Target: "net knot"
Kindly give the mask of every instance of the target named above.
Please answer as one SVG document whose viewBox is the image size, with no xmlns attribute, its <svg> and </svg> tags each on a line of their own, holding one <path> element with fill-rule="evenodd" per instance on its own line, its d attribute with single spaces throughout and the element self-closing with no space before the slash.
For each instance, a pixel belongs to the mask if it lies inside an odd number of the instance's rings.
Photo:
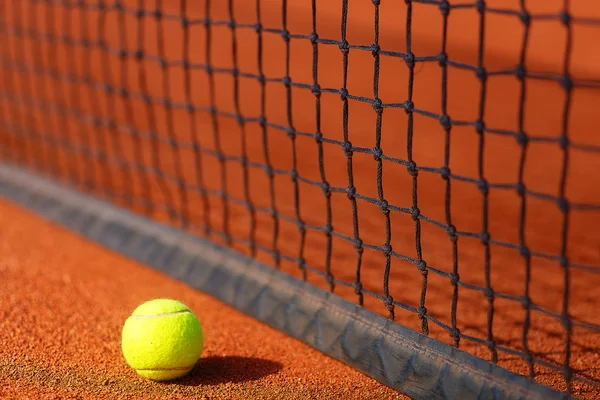
<svg viewBox="0 0 600 400">
<path fill-rule="evenodd" d="M 521 256 L 527 259 L 529 259 L 531 256 L 531 252 L 529 248 L 525 246 L 521 246 L 519 249 L 519 252 Z"/>
<path fill-rule="evenodd" d="M 523 10 L 520 14 L 519 17 L 521 21 L 525 26 L 529 26 L 531 21 L 531 17 L 529 13 L 527 11 Z"/>
<path fill-rule="evenodd" d="M 375 110 L 377 114 L 381 114 L 383 111 L 383 102 L 381 101 L 382 100 L 378 98 L 374 100 L 372 104 L 373 109 Z"/>
<path fill-rule="evenodd" d="M 379 203 L 379 207 L 382 214 L 387 216 L 390 212 L 389 207 L 389 203 L 385 200 L 381 200 Z"/>
<path fill-rule="evenodd" d="M 477 133 L 479 134 L 483 134 L 485 131 L 486 127 L 484 121 L 479 119 L 475 123 L 475 128 Z"/>
<path fill-rule="evenodd" d="M 254 31 L 255 29 L 256 33 L 260 33 L 263 29 L 262 24 L 258 23 L 257 22 L 254 26 Z"/>
<path fill-rule="evenodd" d="M 530 351 L 527 351 L 523 356 L 524 361 L 529 365 L 532 365 L 534 361 L 534 358 Z"/>
<path fill-rule="evenodd" d="M 572 380 L 573 372 L 572 368 L 568 365 L 566 364 L 562 366 L 562 371 L 565 381 L 569 382 Z"/>
<path fill-rule="evenodd" d="M 447 0 L 442 0 L 439 4 L 440 11 L 442 15 L 443 16 L 445 17 L 449 15 L 450 11 L 450 5 Z"/>
<path fill-rule="evenodd" d="M 478 67 L 475 69 L 475 73 L 477 77 L 480 81 L 485 82 L 487 78 L 487 70 L 483 67 Z"/>
<path fill-rule="evenodd" d="M 296 133 L 295 129 L 291 128 L 288 128 L 286 131 L 287 136 L 292 140 L 296 138 Z"/>
<path fill-rule="evenodd" d="M 345 101 L 347 99 L 348 93 L 347 89 L 343 88 L 339 90 L 339 93 L 342 101 Z"/>
<path fill-rule="evenodd" d="M 489 244 L 490 238 L 490 234 L 487 232 L 482 232 L 481 235 L 481 240 L 482 244 L 487 245 Z"/>
<path fill-rule="evenodd" d="M 316 131 L 314 136 L 316 143 L 321 143 L 322 141 L 323 136 L 322 132 L 318 131 Z"/>
<path fill-rule="evenodd" d="M 424 318 L 427 313 L 427 308 L 423 306 L 421 306 L 417 309 L 418 315 L 420 318 Z"/>
<path fill-rule="evenodd" d="M 416 163 L 414 161 L 410 161 L 407 165 L 407 170 L 409 174 L 410 175 L 414 178 L 418 176 L 418 171 Z"/>
<path fill-rule="evenodd" d="M 312 45 L 316 44 L 319 38 L 318 34 L 315 32 L 311 32 L 309 36 L 310 41 Z"/>
<path fill-rule="evenodd" d="M 446 66 L 448 59 L 447 53 L 441 52 L 437 55 L 437 57 L 439 65 L 443 67 Z"/>
<path fill-rule="evenodd" d="M 304 234 L 306 231 L 306 225 L 303 221 L 300 221 L 296 222 L 297 227 L 301 234 Z"/>
<path fill-rule="evenodd" d="M 455 226 L 453 225 L 449 225 L 447 228 L 447 234 L 451 242 L 456 242 L 458 237 L 457 236 L 457 231 Z"/>
<path fill-rule="evenodd" d="M 297 260 L 298 267 L 301 269 L 304 269 L 306 262 L 304 258 L 303 257 L 299 257 Z"/>
<path fill-rule="evenodd" d="M 356 238 L 354 241 L 354 247 L 358 254 L 362 254 L 364 250 L 362 241 L 360 238 Z"/>
<path fill-rule="evenodd" d="M 339 48 L 341 52 L 345 55 L 346 54 L 348 54 L 349 50 L 349 44 L 347 40 L 343 40 L 343 41 L 339 43 Z"/>
<path fill-rule="evenodd" d="M 561 317 L 561 322 L 565 328 L 567 330 L 571 330 L 573 323 L 572 319 L 571 319 L 570 315 L 567 314 L 563 314 Z"/>
<path fill-rule="evenodd" d="M 158 8 L 154 10 L 152 14 L 153 14 L 153 16 L 157 19 L 161 19 L 162 17 L 162 11 Z"/>
<path fill-rule="evenodd" d="M 311 90 L 312 92 L 317 98 L 321 96 L 321 89 L 320 85 L 316 84 L 314 84 L 313 86 L 312 84 Z"/>
<path fill-rule="evenodd" d="M 485 11 L 486 5 L 484 0 L 478 0 L 475 4 L 475 6 L 476 10 L 480 13 L 484 13 Z"/>
<path fill-rule="evenodd" d="M 451 127 L 451 120 L 449 116 L 448 115 L 444 115 L 440 118 L 440 122 L 442 126 L 445 130 L 449 130 Z"/>
<path fill-rule="evenodd" d="M 326 277 L 328 285 L 329 286 L 332 291 L 335 283 L 335 281 L 334 276 L 332 274 L 328 273 Z"/>
<path fill-rule="evenodd" d="M 562 150 L 566 150 L 569 146 L 569 138 L 566 136 L 561 136 L 559 139 L 558 143 Z"/>
<path fill-rule="evenodd" d="M 389 296 L 387 296 L 384 300 L 384 305 L 389 312 L 393 312 L 394 308 L 394 302 L 393 297 Z"/>
<path fill-rule="evenodd" d="M 451 173 L 449 168 L 445 166 L 441 168 L 441 178 L 446 181 L 450 179 L 450 177 Z"/>
<path fill-rule="evenodd" d="M 267 124 L 267 121 L 265 117 L 263 116 L 261 116 L 258 118 L 258 122 L 260 126 L 264 128 Z"/>
<path fill-rule="evenodd" d="M 184 29 L 186 29 L 188 27 L 189 23 L 188 19 L 184 16 L 181 16 L 180 21 L 181 24 Z"/>
<path fill-rule="evenodd" d="M 371 52 L 373 56 L 374 57 L 378 56 L 381 49 L 380 46 L 376 44 L 372 44 L 371 47 Z"/>
<path fill-rule="evenodd" d="M 416 265 L 417 269 L 422 273 L 420 274 L 427 273 L 427 263 L 423 260 L 419 260 Z"/>
<path fill-rule="evenodd" d="M 451 328 L 449 332 L 451 339 L 452 337 L 455 341 L 459 339 L 460 339 L 461 334 L 459 329 L 457 328 Z"/>
<path fill-rule="evenodd" d="M 285 42 L 289 42 L 290 38 L 290 34 L 289 31 L 285 30 L 284 29 L 281 33 L 281 35 L 283 39 Z"/>
<path fill-rule="evenodd" d="M 357 295 L 361 293 L 363 289 L 363 287 L 361 283 L 359 282 L 355 282 L 354 285 L 354 290 Z"/>
<path fill-rule="evenodd" d="M 404 60 L 405 62 L 409 68 L 413 68 L 415 63 L 415 57 L 413 53 L 408 53 L 404 55 Z"/>
<path fill-rule="evenodd" d="M 406 114 L 409 114 L 413 112 L 414 108 L 414 103 L 411 101 L 405 101 L 404 104 L 404 109 Z"/>
<path fill-rule="evenodd" d="M 376 6 L 379 6 L 381 1 L 382 0 L 372 0 L 372 4 Z"/>
<path fill-rule="evenodd" d="M 455 273 L 452 273 L 450 277 L 450 281 L 452 285 L 456 286 L 460 280 L 460 278 L 459 274 Z"/>
<path fill-rule="evenodd" d="M 331 193 L 331 188 L 327 181 L 325 181 L 321 183 L 321 188 L 325 196 L 329 196 Z"/>
<path fill-rule="evenodd" d="M 245 120 L 243 116 L 240 114 L 236 114 L 235 118 L 237 123 L 241 126 L 245 124 Z"/>
<path fill-rule="evenodd" d="M 291 85 L 291 78 L 289 76 L 285 76 L 282 80 L 282 82 L 286 88 L 289 88 Z"/>
<path fill-rule="evenodd" d="M 392 252 L 392 248 L 390 244 L 386 243 L 384 244 L 383 244 L 381 248 L 382 252 L 385 257 L 389 257 L 390 256 Z"/>
<path fill-rule="evenodd" d="M 526 189 L 525 185 L 521 182 L 518 182 L 520 183 L 517 183 L 516 188 L 517 194 L 522 197 L 525 195 Z"/>
<path fill-rule="evenodd" d="M 531 305 L 531 299 L 527 296 L 523 296 L 521 299 L 521 303 L 522 307 L 526 310 L 530 309 Z"/>
<path fill-rule="evenodd" d="M 353 199 L 356 193 L 356 190 L 354 186 L 348 186 L 346 190 L 347 193 L 347 197 L 351 200 Z"/>
<path fill-rule="evenodd" d="M 569 25 L 571 21 L 571 17 L 569 13 L 566 11 L 564 11 L 560 13 L 560 17 L 559 17 L 562 23 L 566 26 L 568 26 Z"/>
<path fill-rule="evenodd" d="M 382 157 L 383 153 L 382 149 L 380 147 L 376 147 L 372 149 L 372 151 L 375 161 L 380 161 L 381 157 Z"/>
<path fill-rule="evenodd" d="M 483 290 L 483 294 L 489 301 L 493 301 L 495 297 L 495 295 L 494 291 L 490 288 L 487 288 Z"/>
<path fill-rule="evenodd" d="M 515 73 L 516 77 L 520 80 L 522 80 L 526 78 L 526 70 L 524 66 L 525 65 L 519 64 L 521 65 L 518 65 L 515 71 Z"/>
<path fill-rule="evenodd" d="M 566 256 L 561 256 L 558 258 L 559 264 L 562 268 L 568 268 L 569 266 L 569 262 Z"/>
<path fill-rule="evenodd" d="M 518 132 L 515 137 L 518 144 L 522 147 L 524 147 L 528 145 L 529 139 L 528 135 L 524 132 Z"/>
<path fill-rule="evenodd" d="M 349 141 L 345 141 L 343 144 L 343 149 L 347 157 L 351 157 L 353 154 L 352 147 L 352 143 Z"/>
<path fill-rule="evenodd" d="M 264 170 L 267 176 L 271 178 L 274 176 L 274 171 L 272 166 L 268 165 L 264 167 Z"/>
<path fill-rule="evenodd" d="M 565 213 L 569 211 L 570 207 L 568 200 L 564 198 L 560 198 L 557 200 L 557 204 L 561 212 Z"/>
<path fill-rule="evenodd" d="M 487 180 L 483 179 L 477 182 L 477 186 L 482 194 L 485 195 L 487 195 L 489 191 L 489 186 Z"/>
<path fill-rule="evenodd" d="M 410 208 L 411 218 L 415 221 L 419 218 L 420 214 L 420 209 L 417 207 L 414 206 Z"/>
<path fill-rule="evenodd" d="M 166 108 L 172 108 L 172 102 L 168 99 L 170 98 L 164 98 L 162 101 L 163 106 Z M 239 115 L 238 116 L 239 118 Z"/>
</svg>

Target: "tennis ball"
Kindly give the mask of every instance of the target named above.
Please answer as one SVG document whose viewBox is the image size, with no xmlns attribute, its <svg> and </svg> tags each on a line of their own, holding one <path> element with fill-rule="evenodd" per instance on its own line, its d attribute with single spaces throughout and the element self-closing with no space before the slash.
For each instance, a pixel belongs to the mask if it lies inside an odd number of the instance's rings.
<svg viewBox="0 0 600 400">
<path fill-rule="evenodd" d="M 178 301 L 170 299 L 154 299 L 139 305 L 126 320 L 122 330 L 122 351 L 128 365 L 134 369 L 140 375 L 153 380 L 162 381 L 178 378 L 190 372 L 200 357 L 203 348 L 204 336 L 200 322 L 187 306 Z"/>
</svg>

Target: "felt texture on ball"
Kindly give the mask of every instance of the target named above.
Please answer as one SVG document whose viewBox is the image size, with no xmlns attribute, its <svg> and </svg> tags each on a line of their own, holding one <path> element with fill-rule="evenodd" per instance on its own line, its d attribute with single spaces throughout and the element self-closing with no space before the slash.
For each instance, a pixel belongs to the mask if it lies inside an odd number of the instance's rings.
<svg viewBox="0 0 600 400">
<path fill-rule="evenodd" d="M 187 306 L 176 300 L 170 299 L 154 299 L 139 305 L 125 321 L 122 331 L 122 351 L 128 365 L 134 369 L 140 375 L 153 380 L 163 381 L 178 378 L 190 372 L 197 362 L 201 355 L 204 342 L 204 335 L 200 322 Z"/>
</svg>

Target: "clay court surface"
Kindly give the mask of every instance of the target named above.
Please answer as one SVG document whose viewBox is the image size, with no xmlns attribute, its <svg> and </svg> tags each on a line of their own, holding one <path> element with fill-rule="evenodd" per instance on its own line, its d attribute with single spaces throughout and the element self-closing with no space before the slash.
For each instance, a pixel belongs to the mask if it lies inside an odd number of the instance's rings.
<svg viewBox="0 0 600 400">
<path fill-rule="evenodd" d="M 392 256 L 388 286 L 384 289 L 385 258 L 380 248 L 389 236 L 390 249 L 413 260 L 421 253 L 429 268 L 425 300 L 428 316 L 463 333 L 460 348 L 490 360 L 489 346 L 469 339 L 488 340 L 489 302 L 483 292 L 487 286 L 496 292 L 491 336 L 497 345 L 522 353 L 525 311 L 519 300 L 524 295 L 527 268 L 517 246 L 526 246 L 532 254 L 528 297 L 545 312 L 531 311 L 527 349 L 554 367 L 536 366 L 536 380 L 564 390 L 560 367 L 564 358 L 565 329 L 561 321 L 566 274 L 559 261 L 561 254 L 577 267 L 569 268 L 569 313 L 575 322 L 571 338 L 571 364 L 589 383 L 574 382 L 574 395 L 587 398 L 599 397 L 600 318 L 597 313 L 600 257 L 600 178 L 598 88 L 573 89 L 569 119 L 564 123 L 565 92 L 557 82 L 528 79 L 526 107 L 519 108 L 522 87 L 512 74 L 489 75 L 484 118 L 488 132 L 483 142 L 472 125 L 478 118 L 481 84 L 472 71 L 449 67 L 446 91 L 446 109 L 442 111 L 442 71 L 437 62 L 424 62 L 415 67 L 414 86 L 414 127 L 411 152 L 407 149 L 409 118 L 403 108 L 387 106 L 382 115 L 380 144 L 376 140 L 376 113 L 367 101 L 349 100 L 348 139 L 354 150 L 351 158 L 343 151 L 343 103 L 338 92 L 323 92 L 320 98 L 320 119 L 311 89 L 316 75 L 320 88 L 342 88 L 342 56 L 338 45 L 319 44 L 318 75 L 313 72 L 313 47 L 308 39 L 291 40 L 288 48 L 279 33 L 262 33 L 262 68 L 258 62 L 257 33 L 252 29 L 213 25 L 191 24 L 184 30 L 179 19 L 143 17 L 119 11 L 54 7 L 39 3 L 4 1 L 0 10 L 3 22 L 41 33 L 37 38 L 0 36 L 1 53 L 21 64 L 59 72 L 53 75 L 7 67 L 0 76 L 0 89 L 14 97 L 0 103 L 5 132 L 0 131 L 1 157 L 19 162 L 150 217 L 179 226 L 186 219 L 188 229 L 327 289 L 326 274 L 351 285 L 356 279 L 355 223 L 365 247 L 361 261 L 361 287 L 408 305 L 411 310 L 395 307 L 395 321 L 420 331 L 423 323 L 415 311 L 422 300 L 423 278 L 413 262 Z M 165 277 L 94 246 L 5 202 L 0 210 L 1 270 L 9 289 L 2 293 L 2 364 L 6 396 L 30 395 L 142 398 L 191 395 L 209 398 L 391 398 L 397 395 L 360 374 Z M 139 303 L 155 296 L 180 298 L 196 311 L 209 332 L 205 356 L 190 378 L 174 385 L 144 382 L 125 366 L 118 351 L 119 329 L 125 317 Z M 487 21 L 485 66 L 490 70 L 503 70 L 517 64 L 522 31 L 518 19 L 492 14 Z M 527 69 L 558 74 L 563 72 L 564 29 L 558 23 L 541 21 L 531 32 Z M 477 63 L 478 17 L 467 9 L 450 17 L 448 57 L 469 66 Z M 576 30 L 570 61 L 573 80 L 597 80 L 600 75 L 599 45 L 591 39 L 596 31 L 586 26 Z M 413 53 L 434 56 L 440 51 L 441 19 L 436 7 L 414 5 Z M 399 104 L 407 100 L 409 72 L 399 57 L 381 56 L 377 96 L 386 104 Z M 405 51 L 405 3 L 381 2 L 380 47 L 388 51 Z M 347 90 L 351 95 L 373 98 L 373 53 L 352 49 L 349 54 Z M 349 9 L 348 42 L 369 46 L 373 41 L 373 5 L 365 0 Z M 318 37 L 340 40 L 340 1 L 319 2 Z M 565 153 L 558 144 L 565 125 L 571 141 L 564 197 L 571 203 L 565 249 L 561 249 L 565 219 L 557 203 Z M 308 36 L 313 28 L 309 1 L 289 2 L 288 31 Z M 282 30 L 280 1 L 263 1 L 262 26 Z M 527 375 L 527 364 L 520 355 L 499 350 L 499 365 Z M 256 24 L 253 2 L 234 1 L 237 24 Z M 104 41 L 106 50 L 56 41 L 59 36 Z M 446 229 L 430 221 L 454 225 L 460 233 L 455 261 Z M 591 2 L 576 2 L 572 15 L 600 17 Z M 449 330 L 429 320 L 429 334 L 452 345 Z M 287 89 L 280 80 L 260 84 L 257 75 L 276 78 L 289 74 L 293 82 L 305 84 Z M 358 200 L 356 223 L 348 193 L 349 163 Z M 211 18 L 229 21 L 227 2 L 214 2 Z M 416 192 L 421 216 L 419 246 L 415 240 L 417 225 L 410 214 Z M 365 306 L 388 317 L 383 301 L 364 294 Z M 458 179 L 451 179 L 451 201 L 445 202 L 447 184 L 438 171 L 445 165 Z M 531 12 L 558 13 L 561 3 L 549 1 L 531 8 Z M 448 136 L 436 116 L 446 112 L 457 123 Z M 356 303 L 357 297 L 352 287 L 337 284 L 334 292 Z M 402 162 L 411 156 L 419 170 L 418 187 Z M 182 14 L 178 2 L 163 1 L 163 16 Z M 203 16 L 205 1 L 186 8 L 190 20 Z M 374 147 L 382 149 L 381 176 L 383 194 L 378 192 L 378 162 L 374 160 Z M 480 237 L 485 219 L 491 240 L 488 259 Z M 490 184 L 487 209 L 476 181 L 483 179 Z M 194 65 L 214 65 L 211 75 L 202 67 L 185 69 L 177 62 L 185 58 Z M 512 133 L 522 130 L 531 137 L 526 150 Z M 383 199 L 400 210 L 390 211 L 389 222 L 380 210 Z M 531 193 L 524 204 L 515 187 L 519 181 Z M 121 1 L 125 9 L 138 10 L 138 1 Z M 455 288 L 458 294 L 455 322 L 452 317 Z M 263 129 L 256 116 L 263 116 L 270 124 Z M 174 61 L 163 70 L 157 60 Z M 239 123 L 235 115 L 256 117 Z M 332 188 L 329 204 L 322 188 Z M 145 55 L 139 60 L 133 54 L 142 47 Z M 449 279 L 457 265 L 458 283 Z M 186 107 L 189 102 L 198 108 L 191 114 Z M 301 259 L 314 270 L 302 270 Z M 329 224 L 336 235 L 325 235 Z M 527 116 L 519 127 L 519 112 Z M 324 140 L 314 140 L 318 128 Z M 211 102 L 220 113 L 210 114 Z M 55 32 L 53 40 L 42 33 Z"/>
<path fill-rule="evenodd" d="M 3 306 L 0 316 L 0 397 L 10 399 L 316 399 L 400 399 L 405 398 L 369 378 L 270 328 L 180 283 L 96 246 L 59 227 L 50 224 L 3 200 L 0 205 L 2 220 L 0 230 L 0 271 L 3 287 L 0 299 Z M 154 383 L 139 376 L 125 364 L 120 349 L 120 330 L 124 321 L 139 302 L 163 296 L 179 298 L 191 307 L 201 320 L 206 333 L 206 344 L 202 359 L 190 375 L 174 383 Z"/>
</svg>

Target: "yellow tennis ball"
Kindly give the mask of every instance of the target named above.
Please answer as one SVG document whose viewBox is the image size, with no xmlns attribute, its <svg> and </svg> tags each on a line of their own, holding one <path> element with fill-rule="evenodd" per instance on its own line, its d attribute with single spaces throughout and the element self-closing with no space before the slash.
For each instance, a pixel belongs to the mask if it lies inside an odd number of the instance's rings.
<svg viewBox="0 0 600 400">
<path fill-rule="evenodd" d="M 162 381 L 178 378 L 190 372 L 200 357 L 203 348 L 204 336 L 200 322 L 187 306 L 178 301 L 170 299 L 155 299 L 139 305 L 125 321 L 122 331 L 122 351 L 128 365 L 137 371 L 140 375 L 150 379 Z"/>
</svg>

